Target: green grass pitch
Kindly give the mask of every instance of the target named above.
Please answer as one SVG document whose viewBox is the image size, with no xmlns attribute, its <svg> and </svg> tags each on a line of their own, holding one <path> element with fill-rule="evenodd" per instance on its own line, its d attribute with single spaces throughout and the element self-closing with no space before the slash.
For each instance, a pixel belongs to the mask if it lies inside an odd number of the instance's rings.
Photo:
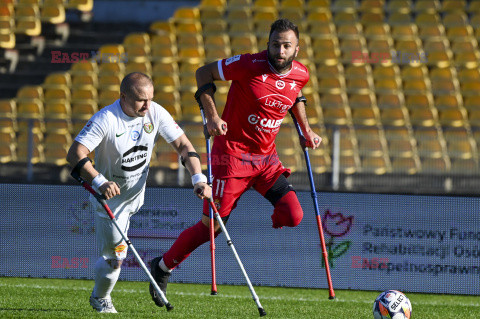
<svg viewBox="0 0 480 319">
<path fill-rule="evenodd" d="M 114 318 L 255 318 L 260 316 L 247 286 L 218 286 L 218 296 L 210 296 L 210 285 L 184 284 L 169 283 L 167 296 L 175 308 L 170 312 L 155 306 L 148 294 L 148 282 L 129 282 L 119 281 L 112 294 L 114 305 L 119 313 Z M 84 280 L 46 279 L 0 277 L 0 318 L 94 318 L 112 316 L 108 314 L 98 314 L 91 309 L 88 300 L 94 281 Z M 321 289 L 311 289 L 260 287 L 254 287 L 267 314 L 267 318 L 322 319 L 372 318 L 372 304 L 379 292 L 366 291 L 336 290 L 336 300 L 328 300 L 328 291 Z M 406 293 L 413 305 L 412 318 L 418 319 L 461 318 L 480 318 L 480 300 L 478 296 L 438 295 L 428 294 Z"/>
</svg>

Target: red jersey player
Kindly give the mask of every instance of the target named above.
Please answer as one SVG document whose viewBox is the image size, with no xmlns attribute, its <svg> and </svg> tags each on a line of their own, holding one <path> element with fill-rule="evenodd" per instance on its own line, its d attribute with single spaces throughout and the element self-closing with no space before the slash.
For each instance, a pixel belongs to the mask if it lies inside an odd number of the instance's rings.
<svg viewBox="0 0 480 319">
<path fill-rule="evenodd" d="M 309 73 L 305 66 L 294 60 L 299 50 L 299 36 L 297 26 L 284 18 L 274 22 L 271 27 L 267 50 L 259 53 L 238 55 L 203 66 L 197 70 L 196 75 L 201 102 L 205 111 L 208 132 L 215 137 L 212 149 L 212 172 L 214 177 L 212 188 L 213 198 L 222 218 L 226 222 L 231 212 L 244 192 L 252 187 L 272 203 L 274 209 L 272 217 L 272 227 L 276 228 L 297 226 L 303 218 L 303 212 L 293 188 L 287 181 L 290 171 L 279 161 L 274 141 L 282 122 L 291 107 L 304 133 L 306 146 L 314 148 L 319 146 L 321 138 L 311 130 L 306 117 L 304 100 L 301 90 L 309 80 Z M 172 246 L 164 256 L 152 260 L 152 274 L 162 290 L 166 291 L 167 284 L 171 271 L 190 255 L 197 247 L 209 240 L 209 227 L 208 202 L 205 200 L 202 219 L 199 223 L 183 231 Z M 213 97 L 213 80 L 232 80 L 225 108 L 221 118 L 217 113 Z M 160 306 L 164 305 L 159 297 L 150 289 L 154 302 Z M 215 221 L 215 235 L 220 234 L 219 225 Z"/>
</svg>

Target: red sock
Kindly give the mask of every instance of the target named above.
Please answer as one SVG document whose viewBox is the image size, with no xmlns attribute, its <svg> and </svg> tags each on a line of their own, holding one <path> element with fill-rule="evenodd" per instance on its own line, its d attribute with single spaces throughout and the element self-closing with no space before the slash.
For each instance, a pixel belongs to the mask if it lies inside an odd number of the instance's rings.
<svg viewBox="0 0 480 319">
<path fill-rule="evenodd" d="M 274 207 L 274 212 L 272 216 L 271 216 L 273 224 L 272 227 L 275 228 L 280 228 L 284 226 L 293 227 L 297 226 L 301 221 L 303 217 L 303 211 L 296 195 L 295 191 L 290 191 L 279 200 L 277 202 Z"/>
<path fill-rule="evenodd" d="M 177 266 L 184 260 L 198 247 L 204 243 L 210 240 L 209 232 L 209 228 L 200 221 L 193 226 L 183 231 L 177 239 L 169 250 L 164 254 L 163 259 L 167 267 L 171 269 L 175 268 Z"/>
</svg>

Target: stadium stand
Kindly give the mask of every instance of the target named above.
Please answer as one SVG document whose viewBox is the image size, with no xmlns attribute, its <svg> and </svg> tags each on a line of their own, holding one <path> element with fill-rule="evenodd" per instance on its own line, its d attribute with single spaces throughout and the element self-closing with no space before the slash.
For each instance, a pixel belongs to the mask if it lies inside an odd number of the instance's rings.
<svg viewBox="0 0 480 319">
<path fill-rule="evenodd" d="M 27 124 L 17 121 L 23 118 L 32 119 L 36 134 L 45 134 L 45 138 L 35 138 L 36 163 L 46 162 L 61 165 L 66 142 L 47 147 L 47 137 L 60 132 L 71 139 L 94 112 L 118 98 L 118 87 L 123 76 L 132 71 L 140 71 L 151 75 L 155 84 L 155 100 L 166 107 L 180 124 L 190 132 L 201 131 L 201 116 L 192 94 L 196 90 L 195 71 L 200 65 L 233 55 L 263 50 L 268 40 L 266 33 L 271 22 L 278 17 L 289 17 L 301 27 L 299 60 L 310 68 L 310 81 L 303 91 L 310 101 L 307 110 L 312 127 L 325 135 L 324 145 L 312 154 L 315 174 L 331 174 L 334 157 L 333 132 L 340 131 L 340 171 L 347 176 L 393 176 L 475 175 L 479 173 L 480 113 L 478 109 L 480 86 L 478 35 L 480 23 L 480 7 L 476 1 L 340 0 L 203 0 L 196 6 L 178 8 L 170 19 L 150 24 L 148 30 L 129 32 L 116 43 L 112 41 L 98 47 L 98 56 L 86 63 L 73 63 L 70 69 L 51 71 L 41 84 L 23 86 L 13 99 L 1 100 L 2 128 L 2 145 L 3 163 L 14 161 L 15 148 L 21 149 L 18 143 L 21 128 Z M 0 9 L 0 23 L 4 31 L 0 32 L 0 46 L 4 52 L 16 47 L 16 35 L 41 36 L 43 24 L 57 25 L 66 23 L 65 13 L 74 6 L 78 10 L 89 11 L 92 7 L 92 1 L 43 1 L 40 5 L 24 6 L 21 2 L 1 4 Z M 282 161 L 296 172 L 305 172 L 298 139 L 290 121 L 286 119 L 276 141 Z M 151 167 L 178 169 L 178 158 L 163 145 L 159 145 Z M 229 83 L 219 83 L 216 98 L 219 110 L 223 110 Z M 204 147 L 204 136 L 191 136 L 199 147 Z"/>
</svg>

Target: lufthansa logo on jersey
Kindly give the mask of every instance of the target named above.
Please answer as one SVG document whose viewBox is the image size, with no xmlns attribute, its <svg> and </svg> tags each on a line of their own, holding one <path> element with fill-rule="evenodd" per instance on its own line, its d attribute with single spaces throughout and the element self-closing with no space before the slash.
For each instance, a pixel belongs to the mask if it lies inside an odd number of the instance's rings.
<svg viewBox="0 0 480 319">
<path fill-rule="evenodd" d="M 148 146 L 138 145 L 133 147 L 124 153 L 121 161 L 122 165 L 121 166 L 122 170 L 127 171 L 134 171 L 141 168 L 146 164 L 146 160 L 148 153 Z"/>
<path fill-rule="evenodd" d="M 281 80 L 277 80 L 275 84 L 278 90 L 279 89 L 283 89 L 285 86 L 285 82 Z"/>
<path fill-rule="evenodd" d="M 257 115 L 253 114 L 251 114 L 250 116 L 249 114 L 248 121 L 251 124 L 257 124 L 259 120 L 259 117 Z"/>
<path fill-rule="evenodd" d="M 140 132 L 135 130 L 133 130 L 130 135 L 130 136 L 133 141 L 137 141 L 138 140 L 140 136 Z"/>
</svg>

